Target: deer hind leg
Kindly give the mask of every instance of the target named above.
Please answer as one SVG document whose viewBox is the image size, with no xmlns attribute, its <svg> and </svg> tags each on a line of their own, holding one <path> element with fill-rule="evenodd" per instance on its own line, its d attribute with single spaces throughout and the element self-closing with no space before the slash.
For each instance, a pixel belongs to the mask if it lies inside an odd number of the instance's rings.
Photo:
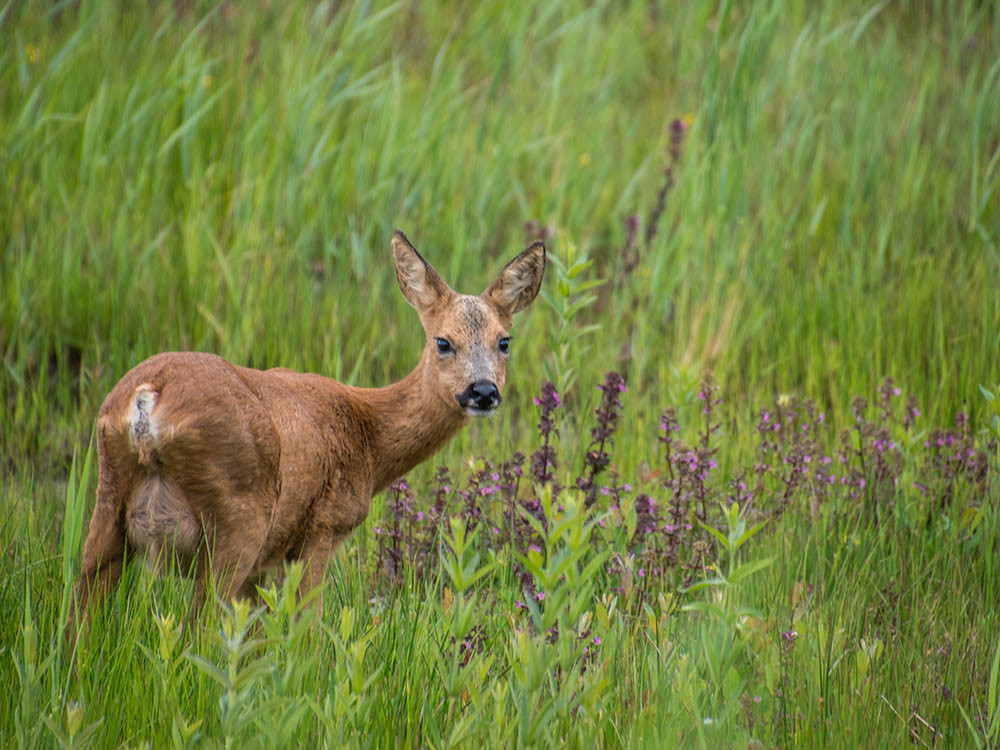
<svg viewBox="0 0 1000 750">
<path fill-rule="evenodd" d="M 99 482 L 96 505 L 91 520 L 84 550 L 82 571 L 76 587 L 75 605 L 67 625 L 67 633 L 71 632 L 75 621 L 82 615 L 85 620 L 89 618 L 92 600 L 103 601 L 107 594 L 120 580 L 129 546 L 121 512 L 125 505 L 125 498 L 108 487 L 106 482 Z"/>
<path fill-rule="evenodd" d="M 229 604 L 234 598 L 247 599 L 254 603 L 257 599 L 256 586 L 262 575 L 258 568 L 267 533 L 267 518 L 259 514 L 251 513 L 249 518 L 233 519 L 217 519 L 212 528 L 206 530 L 207 543 L 202 545 L 198 557 L 198 569 L 195 584 L 195 598 L 196 610 L 200 611 L 207 600 L 208 590 L 214 584 L 217 602 Z M 238 500 L 233 502 L 234 507 L 252 508 L 261 506 L 252 501 L 243 502 Z"/>
<path fill-rule="evenodd" d="M 247 599 L 254 602 L 256 593 L 253 586 L 257 579 L 253 574 L 255 561 L 238 554 L 235 559 L 227 559 L 225 555 L 216 554 L 208 544 L 202 546 L 198 560 L 198 569 L 195 582 L 195 612 L 201 611 L 208 600 L 209 591 L 214 589 L 216 602 L 220 604 L 229 604 L 235 599 Z"/>
</svg>

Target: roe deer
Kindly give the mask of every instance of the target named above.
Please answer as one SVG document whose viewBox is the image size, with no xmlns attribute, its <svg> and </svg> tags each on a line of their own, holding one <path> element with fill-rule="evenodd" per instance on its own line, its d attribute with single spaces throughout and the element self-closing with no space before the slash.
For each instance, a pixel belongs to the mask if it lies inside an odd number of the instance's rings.
<svg viewBox="0 0 1000 750">
<path fill-rule="evenodd" d="M 85 545 L 82 573 L 77 588 L 77 606 L 86 613 L 92 596 L 103 596 L 120 579 L 126 555 L 174 553 L 185 569 L 196 568 L 196 604 L 204 603 L 210 569 L 221 597 L 254 597 L 261 577 L 287 559 L 304 561 L 303 594 L 321 582 L 326 563 L 337 546 L 366 518 L 372 496 L 437 451 L 473 416 L 491 414 L 500 403 L 508 356 L 508 331 L 514 314 L 531 304 L 540 287 L 546 259 L 544 246 L 537 241 L 512 260 L 481 296 L 456 294 L 398 230 L 391 239 L 396 274 L 403 296 L 418 311 L 427 339 L 417 367 L 401 381 L 383 388 L 355 388 L 321 376 L 279 368 L 262 371 L 234 365 L 215 355 L 200 353 L 160 353 L 134 367 L 112 389 L 100 409 L 97 430 L 99 465 L 97 497 Z"/>
</svg>

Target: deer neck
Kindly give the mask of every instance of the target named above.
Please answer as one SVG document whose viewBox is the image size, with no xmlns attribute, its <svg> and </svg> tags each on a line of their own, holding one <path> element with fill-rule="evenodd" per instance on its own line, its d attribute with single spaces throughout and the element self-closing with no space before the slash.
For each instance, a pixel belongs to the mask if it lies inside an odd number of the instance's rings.
<svg viewBox="0 0 1000 750">
<path fill-rule="evenodd" d="M 470 419 L 440 400 L 430 381 L 432 377 L 425 352 L 416 368 L 401 380 L 383 388 L 357 389 L 357 393 L 371 419 L 373 444 L 373 475 L 376 493 L 435 453 L 468 422 Z"/>
</svg>

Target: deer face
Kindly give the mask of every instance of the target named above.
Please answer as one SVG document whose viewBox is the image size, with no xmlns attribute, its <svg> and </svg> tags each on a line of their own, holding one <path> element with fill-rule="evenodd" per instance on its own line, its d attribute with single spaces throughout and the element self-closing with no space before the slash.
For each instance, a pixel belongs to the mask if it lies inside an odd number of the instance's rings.
<svg viewBox="0 0 1000 750">
<path fill-rule="evenodd" d="M 419 313 L 427 338 L 423 356 L 425 377 L 430 380 L 424 385 L 452 410 L 471 416 L 489 415 L 499 406 L 510 352 L 509 329 L 515 314 L 529 305 L 539 290 L 545 266 L 545 248 L 537 241 L 509 263 L 483 294 L 475 296 L 457 294 L 444 282 L 436 271 L 413 247 L 402 232 L 396 231 L 392 241 L 397 277 L 403 296 Z"/>
</svg>

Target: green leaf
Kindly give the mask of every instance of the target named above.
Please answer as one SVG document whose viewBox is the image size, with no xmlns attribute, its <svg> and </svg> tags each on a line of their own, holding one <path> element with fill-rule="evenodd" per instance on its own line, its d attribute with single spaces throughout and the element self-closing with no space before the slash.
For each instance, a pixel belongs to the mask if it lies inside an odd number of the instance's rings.
<svg viewBox="0 0 1000 750">
<path fill-rule="evenodd" d="M 736 542 L 736 547 L 739 548 L 748 540 L 760 531 L 766 525 L 766 521 L 754 526 L 742 534 Z"/>
<path fill-rule="evenodd" d="M 730 551 L 730 543 L 728 538 L 719 531 L 711 526 L 700 520 L 699 519 L 699 524 L 719 541 L 725 550 Z"/>
<path fill-rule="evenodd" d="M 714 603 L 705 601 L 699 601 L 686 604 L 681 607 L 682 611 L 691 612 L 704 612 L 712 615 L 720 620 L 725 620 L 725 614 L 722 608 L 718 605 Z"/>
<path fill-rule="evenodd" d="M 747 577 L 771 565 L 775 559 L 767 558 L 748 562 L 737 567 L 729 576 L 729 580 L 731 584 L 735 584 Z"/>
<path fill-rule="evenodd" d="M 474 585 L 478 581 L 490 574 L 499 566 L 499 562 L 495 561 L 495 562 L 488 563 L 471 572 L 467 572 L 465 579 L 465 589 L 466 591 Z"/>
<path fill-rule="evenodd" d="M 259 681 L 270 671 L 271 667 L 270 661 L 266 659 L 260 659 L 251 662 L 245 668 L 238 673 L 232 684 L 233 689 L 239 690 L 248 685 L 253 684 Z"/>
<path fill-rule="evenodd" d="M 199 655 L 185 653 L 184 656 L 198 667 L 199 669 L 210 677 L 226 690 L 231 689 L 231 685 L 227 674 L 212 662 Z"/>
<path fill-rule="evenodd" d="M 189 117 L 178 127 L 173 132 L 162 145 L 157 155 L 161 157 L 168 152 L 173 144 L 191 130 L 212 107 L 229 87 L 231 83 L 227 82 L 220 86 L 218 90 L 195 112 Z"/>
<path fill-rule="evenodd" d="M 606 560 L 611 555 L 611 550 L 605 549 L 590 561 L 584 568 L 581 574 L 581 581 L 589 581 L 595 578 L 597 574 L 603 567 Z"/>
<path fill-rule="evenodd" d="M 727 584 L 728 580 L 724 577 L 715 577 L 713 578 L 704 579 L 688 587 L 680 589 L 681 593 L 692 593 L 710 587 L 719 587 Z"/>
</svg>

